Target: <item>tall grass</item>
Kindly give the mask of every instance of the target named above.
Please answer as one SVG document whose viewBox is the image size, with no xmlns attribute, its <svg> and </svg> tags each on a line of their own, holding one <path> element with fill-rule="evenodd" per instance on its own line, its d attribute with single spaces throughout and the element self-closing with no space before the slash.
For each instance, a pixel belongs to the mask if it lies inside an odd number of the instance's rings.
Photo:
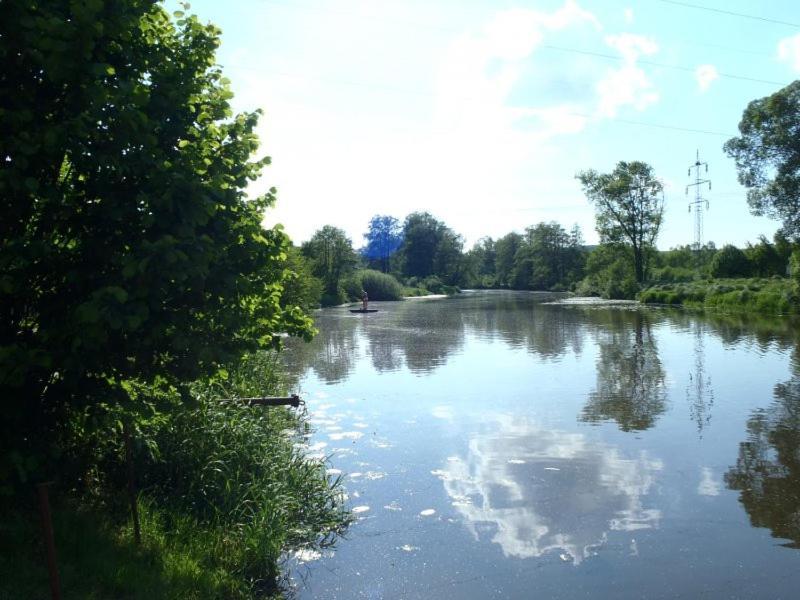
<svg viewBox="0 0 800 600">
<path fill-rule="evenodd" d="M 246 406 L 235 399 L 273 393 L 283 393 L 275 353 L 260 353 L 244 360 L 238 368 L 230 373 L 227 381 L 195 386 L 198 405 L 178 412 L 152 434 L 161 455 L 148 465 L 144 481 L 148 497 L 157 504 L 193 520 L 197 528 L 214 533 L 215 546 L 209 549 L 217 564 L 245 579 L 255 588 L 270 588 L 278 579 L 280 558 L 288 551 L 309 547 L 318 548 L 331 546 L 348 522 L 339 479 L 329 480 L 322 462 L 306 458 L 298 443 L 308 428 L 304 418 L 283 407 Z"/>
<path fill-rule="evenodd" d="M 305 548 L 318 549 L 331 546 L 349 522 L 340 480 L 327 477 L 324 463 L 305 457 L 302 442 L 309 428 L 304 415 L 283 407 L 246 406 L 237 398 L 286 393 L 287 383 L 275 352 L 263 352 L 247 357 L 223 378 L 193 385 L 193 402 L 177 404 L 171 412 L 137 423 L 134 454 L 144 545 L 134 546 L 118 474 L 98 480 L 106 492 L 89 495 L 69 492 L 65 484 L 54 490 L 53 501 L 57 507 L 55 526 L 65 598 L 250 598 L 277 595 L 280 591 L 280 565 L 292 551 Z M 17 508 L 0 522 L 0 599 L 47 597 L 36 512 Z M 104 456 L 98 467 L 104 469 L 113 457 Z M 22 505 L 36 506 L 33 498 Z"/>
</svg>

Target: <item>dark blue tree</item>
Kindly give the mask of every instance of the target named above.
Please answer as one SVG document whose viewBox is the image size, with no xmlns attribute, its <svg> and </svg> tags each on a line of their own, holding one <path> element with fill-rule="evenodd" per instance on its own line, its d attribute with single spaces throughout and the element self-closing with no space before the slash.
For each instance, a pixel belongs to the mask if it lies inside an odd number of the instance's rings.
<svg viewBox="0 0 800 600">
<path fill-rule="evenodd" d="M 377 263 L 383 273 L 388 272 L 390 258 L 398 249 L 401 245 L 403 240 L 402 229 L 398 220 L 394 217 L 386 215 L 375 215 L 370 221 L 368 231 L 364 234 L 367 244 L 361 251 L 363 256 L 372 263 Z"/>
</svg>

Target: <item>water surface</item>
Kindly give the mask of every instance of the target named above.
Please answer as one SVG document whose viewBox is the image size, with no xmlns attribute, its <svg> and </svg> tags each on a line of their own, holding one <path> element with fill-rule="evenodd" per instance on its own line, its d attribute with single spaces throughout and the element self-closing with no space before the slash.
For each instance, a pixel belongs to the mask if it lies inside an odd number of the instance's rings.
<svg viewBox="0 0 800 600">
<path fill-rule="evenodd" d="M 553 305 L 554 294 L 477 292 L 446 299 L 373 304 L 381 311 L 367 316 L 333 308 L 317 312 L 319 335 L 310 345 L 293 345 L 285 355 L 298 374 L 315 431 L 308 450 L 327 462 L 332 477 L 342 474 L 356 522 L 332 552 L 300 556 L 291 567 L 299 598 L 677 598 L 794 598 L 800 581 L 800 375 L 796 323 L 625 306 Z"/>
</svg>

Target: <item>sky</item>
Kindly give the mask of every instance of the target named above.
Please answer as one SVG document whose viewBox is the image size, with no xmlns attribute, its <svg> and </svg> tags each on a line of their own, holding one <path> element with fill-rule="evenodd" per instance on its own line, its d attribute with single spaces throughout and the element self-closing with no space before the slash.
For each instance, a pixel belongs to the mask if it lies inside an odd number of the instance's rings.
<svg viewBox="0 0 800 600">
<path fill-rule="evenodd" d="M 618 161 L 647 161 L 665 185 L 665 218 L 657 244 L 663 249 L 694 242 L 694 214 L 688 212 L 687 171 L 698 153 L 710 170 L 702 176 L 712 181 L 702 240 L 740 245 L 774 235 L 778 222 L 750 214 L 733 162 L 721 149 L 726 140 L 736 135 L 742 112 L 750 101 L 770 95 L 800 76 L 800 5 L 794 0 L 526 0 L 195 0 L 190 11 L 223 29 L 218 60 L 233 86 L 235 111 L 263 109 L 259 130 L 263 150 L 273 161 L 249 192 L 256 195 L 274 185 L 279 200 L 266 216 L 265 225 L 281 224 L 297 244 L 325 225 L 340 227 L 359 248 L 371 216 L 386 213 L 401 220 L 412 211 L 428 211 L 464 237 L 467 249 L 483 235 L 496 238 L 542 221 L 557 221 L 567 229 L 577 222 L 587 243 L 598 243 L 593 210 L 574 175 L 589 168 L 609 173 Z"/>
</svg>

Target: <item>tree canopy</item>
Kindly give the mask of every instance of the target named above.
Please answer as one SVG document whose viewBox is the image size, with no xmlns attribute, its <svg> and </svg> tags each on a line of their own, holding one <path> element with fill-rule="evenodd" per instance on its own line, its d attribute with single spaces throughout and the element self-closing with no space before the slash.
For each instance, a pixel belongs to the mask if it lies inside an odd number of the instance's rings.
<svg viewBox="0 0 800 600">
<path fill-rule="evenodd" d="M 369 260 L 377 262 L 382 272 L 386 273 L 389 269 L 389 260 L 400 247 L 403 240 L 402 229 L 397 218 L 387 215 L 374 215 L 369 223 L 368 230 L 364 235 L 368 245 L 362 250 L 363 256 Z"/>
<path fill-rule="evenodd" d="M 597 229 L 603 243 L 624 243 L 632 249 L 636 281 L 641 284 L 646 278 L 646 253 L 653 248 L 663 219 L 663 186 L 655 176 L 652 167 L 643 162 L 637 161 L 628 162 L 620 161 L 611 173 L 601 174 L 594 170 L 583 171 L 577 175 L 587 197 L 595 205 Z"/>
<path fill-rule="evenodd" d="M 342 278 L 354 268 L 356 257 L 350 240 L 344 231 L 331 225 L 326 225 L 316 232 L 311 239 L 303 243 L 301 248 L 304 255 L 311 260 L 313 274 L 323 282 L 323 304 L 327 305 L 340 303 L 346 300 L 341 287 Z"/>
<path fill-rule="evenodd" d="M 248 198 L 244 190 L 270 160 L 250 160 L 259 145 L 254 130 L 259 112 L 233 115 L 229 103 L 232 93 L 215 60 L 220 31 L 176 11 L 174 20 L 155 0 L 132 0 L 118 3 L 55 1 L 39 3 L 8 2 L 0 3 L 0 57 L 4 65 L 0 78 L 0 157 L 0 208 L 0 397 L 5 399 L 0 455 L 7 456 L 5 445 L 16 450 L 11 459 L 19 474 L 36 467 L 18 451 L 56 436 L 54 428 L 76 410 L 96 411 L 131 399 L 134 382 L 180 390 L 194 378 L 211 374 L 245 352 L 274 343 L 279 332 L 310 335 L 310 321 L 297 307 L 280 305 L 287 238 L 280 228 L 262 228 L 263 211 L 274 201 L 274 190 L 259 198 Z"/>
<path fill-rule="evenodd" d="M 735 160 L 740 183 L 748 188 L 747 197 L 751 210 L 756 215 L 764 215 L 781 221 L 783 234 L 795 240 L 800 239 L 800 135 L 800 79 L 771 95 L 751 102 L 745 110 L 739 125 L 740 136 L 726 141 L 724 151 Z"/>
</svg>

